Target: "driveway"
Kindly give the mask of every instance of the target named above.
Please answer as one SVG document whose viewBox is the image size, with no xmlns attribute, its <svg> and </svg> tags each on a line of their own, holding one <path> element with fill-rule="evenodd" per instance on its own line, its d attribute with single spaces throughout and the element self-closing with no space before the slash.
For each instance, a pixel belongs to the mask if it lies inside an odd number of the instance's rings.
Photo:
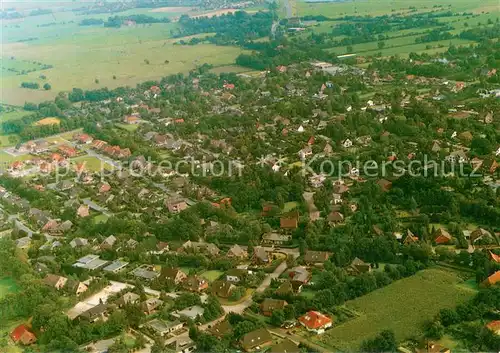
<svg viewBox="0 0 500 353">
<path fill-rule="evenodd" d="M 260 285 L 256 290 L 256 292 L 261 293 L 263 292 L 270 286 L 272 279 L 277 279 L 287 268 L 287 264 L 285 260 L 270 274 L 268 274 Z M 226 305 L 222 306 L 225 312 L 227 313 L 231 312 L 239 314 L 243 314 L 244 311 L 254 303 L 251 296 L 242 302 L 234 305 Z"/>
</svg>

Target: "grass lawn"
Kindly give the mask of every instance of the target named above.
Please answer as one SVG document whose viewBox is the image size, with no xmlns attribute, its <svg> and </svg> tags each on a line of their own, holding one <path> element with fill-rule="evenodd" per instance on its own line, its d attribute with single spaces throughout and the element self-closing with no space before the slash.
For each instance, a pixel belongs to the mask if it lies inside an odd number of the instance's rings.
<svg viewBox="0 0 500 353">
<path fill-rule="evenodd" d="M 93 219 L 94 223 L 102 223 L 107 222 L 108 218 L 109 217 L 103 214 L 102 214 L 95 216 Z"/>
<path fill-rule="evenodd" d="M 218 299 L 221 305 L 227 306 L 236 305 L 241 303 L 248 299 L 253 293 L 254 291 L 255 290 L 251 288 L 247 288 L 246 291 L 245 295 L 241 297 L 238 301 L 230 301 L 230 300 L 218 297 L 217 299 Z"/>
<path fill-rule="evenodd" d="M 283 212 L 288 212 L 298 207 L 298 202 L 286 202 L 284 205 Z"/>
<path fill-rule="evenodd" d="M 18 109 L 20 110 L 15 110 L 8 112 L 4 112 L 0 113 L 0 122 L 10 121 L 14 120 L 18 120 L 22 118 L 27 115 L 31 114 L 31 113 L 22 109 Z"/>
<path fill-rule="evenodd" d="M 0 146 L 4 147 L 16 145 L 20 140 L 19 136 L 16 134 L 11 134 L 7 135 L 0 135 Z"/>
<path fill-rule="evenodd" d="M 498 0 L 471 1 L 467 0 L 418 0 L 410 3 L 405 0 L 374 0 L 356 1 L 307 3 L 303 0 L 297 1 L 297 6 L 300 16 L 311 15 L 322 15 L 333 18 L 345 15 L 372 16 L 380 16 L 385 14 L 402 13 L 408 12 L 409 5 L 417 8 L 419 12 L 425 12 L 432 11 L 433 6 L 437 4 L 442 5 L 447 11 L 450 4 L 451 6 L 450 11 L 455 12 L 472 11 L 476 13 L 483 11 L 498 11 Z"/>
<path fill-rule="evenodd" d="M 28 160 L 33 158 L 33 156 L 26 154 L 18 156 L 14 156 L 3 151 L 0 151 L 0 162 L 3 163 L 11 163 L 15 161 L 23 161 Z"/>
<path fill-rule="evenodd" d="M 422 324 L 427 320 L 432 319 L 442 308 L 454 308 L 457 304 L 462 303 L 470 299 L 475 295 L 476 291 L 461 285 L 461 281 L 457 273 L 438 269 L 428 269 L 418 273 L 414 276 L 397 281 L 388 286 L 346 303 L 347 308 L 357 313 L 358 316 L 326 332 L 323 336 L 315 338 L 323 343 L 344 351 L 357 350 L 363 341 L 376 335 L 382 330 L 389 329 L 395 332 L 397 340 L 403 340 L 422 334 Z"/>
<path fill-rule="evenodd" d="M 121 129 L 125 130 L 129 132 L 132 132 L 136 130 L 140 126 L 137 124 L 127 124 L 117 123 L 114 125 Z"/>
<path fill-rule="evenodd" d="M 0 299 L 2 298 L 9 293 L 18 291 L 18 287 L 14 280 L 11 278 L 5 277 L 7 278 L 4 278 L 0 279 Z"/>
<path fill-rule="evenodd" d="M 96 157 L 90 156 L 81 156 L 83 157 L 78 157 L 71 160 L 75 163 L 84 163 L 85 168 L 92 171 L 100 171 L 102 166 L 103 169 L 108 170 L 112 169 L 112 166 L 107 163 L 102 161 Z"/>
<path fill-rule="evenodd" d="M 220 277 L 221 277 L 223 273 L 222 271 L 212 270 L 211 271 L 207 271 L 202 273 L 201 276 L 202 277 L 206 279 L 210 282 L 212 282 L 216 280 Z"/>
</svg>

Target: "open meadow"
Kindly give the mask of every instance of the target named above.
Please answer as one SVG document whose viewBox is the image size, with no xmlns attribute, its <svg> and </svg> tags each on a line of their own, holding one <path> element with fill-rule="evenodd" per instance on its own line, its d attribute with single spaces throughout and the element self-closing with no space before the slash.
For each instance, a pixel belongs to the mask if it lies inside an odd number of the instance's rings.
<svg viewBox="0 0 500 353">
<path fill-rule="evenodd" d="M 438 22 L 451 26 L 449 32 L 453 35 L 457 35 L 468 28 L 495 22 L 500 15 L 500 8 L 497 1 L 489 0 L 478 2 L 444 0 L 437 2 L 423 0 L 413 3 L 397 0 L 376 0 L 335 2 L 320 2 L 316 3 L 299 0 L 297 4 L 297 16 L 316 15 L 321 15 L 333 18 L 339 18 L 345 16 L 367 16 L 400 15 L 409 16 L 420 13 L 436 11 L 442 12 L 450 11 L 455 15 L 446 17 L 440 17 Z M 423 27 L 389 31 L 384 34 L 383 47 L 379 47 L 379 40 L 349 46 L 343 45 L 330 48 L 325 50 L 335 55 L 352 54 L 366 56 L 379 55 L 386 56 L 399 55 L 406 58 L 410 52 L 432 54 L 446 51 L 450 45 L 465 46 L 476 43 L 474 41 L 455 38 L 448 40 L 440 40 L 422 43 L 416 43 L 417 39 L 438 27 Z M 338 25 L 347 22 L 342 20 L 318 22 L 309 26 L 307 30 L 296 35 L 303 38 L 309 37 L 312 32 L 319 34 L 323 33 L 328 34 Z M 340 41 L 347 37 L 340 35 L 333 36 L 329 35 L 329 40 Z"/>
<path fill-rule="evenodd" d="M 455 12 L 464 12 L 464 11 L 476 13 L 489 12 L 498 12 L 498 0 L 484 0 L 480 1 L 460 0 L 420 0 L 409 2 L 406 0 L 374 0 L 354 1 L 332 2 L 320 2 L 316 3 L 299 0 L 297 4 L 299 16 L 314 15 L 322 15 L 333 18 L 348 15 L 354 15 L 363 16 L 368 15 L 373 16 L 377 16 L 394 13 L 405 13 L 409 11 L 409 6 L 414 7 L 417 11 L 424 12 L 432 10 L 434 6 L 438 4 Z"/>
<path fill-rule="evenodd" d="M 79 26 L 79 22 L 86 18 L 108 19 L 109 14 L 78 16 L 71 12 L 56 12 L 52 15 L 35 16 L 28 19 L 2 21 L 2 37 L 0 102 L 15 105 L 23 105 L 26 101 L 39 102 L 52 99 L 61 91 L 68 91 L 75 87 L 86 89 L 111 88 L 122 86 L 134 86 L 140 82 L 155 80 L 167 75 L 181 72 L 185 73 L 199 65 L 207 63 L 217 66 L 232 64 L 242 50 L 236 47 L 203 44 L 195 46 L 183 46 L 175 44 L 179 39 L 171 39 L 172 31 L 178 26 L 175 21 L 168 23 L 140 24 L 118 28 L 106 28 L 102 26 Z M 169 17 L 174 19 L 184 13 L 194 16 L 204 13 L 188 8 L 179 7 L 179 12 L 171 8 L 161 11 L 154 11 L 159 9 L 135 9 L 120 13 L 117 15 L 140 14 L 156 17 Z M 41 85 L 39 89 L 20 88 L 21 82 L 35 82 Z M 42 89 L 45 83 L 50 83 L 51 90 Z"/>
<path fill-rule="evenodd" d="M 457 273 L 438 269 L 426 269 L 411 277 L 399 280 L 386 287 L 377 290 L 366 295 L 346 303 L 347 308 L 357 314 L 354 318 L 333 328 L 315 339 L 344 351 L 358 350 L 362 342 L 377 335 L 380 331 L 388 329 L 395 332 L 397 340 L 404 340 L 421 334 L 425 321 L 433 318 L 442 308 L 451 308 L 472 298 L 476 292 L 467 286 L 459 285 L 463 282 Z"/>
</svg>

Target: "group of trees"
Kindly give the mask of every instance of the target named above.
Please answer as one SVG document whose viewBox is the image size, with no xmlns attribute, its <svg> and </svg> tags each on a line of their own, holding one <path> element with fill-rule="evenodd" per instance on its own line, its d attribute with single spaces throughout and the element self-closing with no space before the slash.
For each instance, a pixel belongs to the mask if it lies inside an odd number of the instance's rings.
<svg viewBox="0 0 500 353">
<path fill-rule="evenodd" d="M 461 341 L 468 350 L 473 351 L 498 351 L 500 348 L 500 337 L 486 327 L 484 325 L 493 320 L 497 319 L 497 314 L 500 309 L 500 287 L 496 286 L 480 290 L 471 301 L 459 305 L 454 309 L 442 309 L 433 322 L 429 322 L 426 326 L 426 336 L 432 339 L 439 339 L 446 333 L 450 334 L 455 338 Z"/>
<path fill-rule="evenodd" d="M 183 37 L 201 33 L 215 33 L 215 35 L 206 39 L 215 44 L 224 45 L 236 43 L 242 44 L 246 41 L 269 35 L 272 22 L 272 14 L 267 12 L 259 12 L 255 14 L 251 14 L 241 11 L 236 11 L 238 12 L 226 14 L 219 16 L 191 18 L 186 15 L 181 16 L 179 20 L 180 28 L 174 33 L 175 37 Z"/>
</svg>

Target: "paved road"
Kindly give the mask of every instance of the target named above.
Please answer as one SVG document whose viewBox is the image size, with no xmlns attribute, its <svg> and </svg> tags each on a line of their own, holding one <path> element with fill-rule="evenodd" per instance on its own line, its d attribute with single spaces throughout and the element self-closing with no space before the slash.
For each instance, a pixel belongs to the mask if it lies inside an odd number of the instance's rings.
<svg viewBox="0 0 500 353">
<path fill-rule="evenodd" d="M 289 338 L 296 343 L 299 342 L 315 350 L 316 351 L 324 353 L 329 353 L 332 351 L 324 347 L 316 344 L 305 338 L 295 334 L 289 334 L 288 335 L 287 330 L 280 328 L 273 328 L 267 327 L 268 330 L 272 333 L 278 336 L 283 337 L 287 337 Z"/>
<path fill-rule="evenodd" d="M 270 274 L 268 274 L 261 284 L 256 290 L 256 292 L 261 293 L 265 291 L 270 285 L 272 280 L 278 278 L 287 268 L 287 264 L 285 260 Z M 251 296 L 242 302 L 234 305 L 226 305 L 222 306 L 225 312 L 227 313 L 231 312 L 241 314 L 249 307 L 254 303 Z"/>
</svg>

